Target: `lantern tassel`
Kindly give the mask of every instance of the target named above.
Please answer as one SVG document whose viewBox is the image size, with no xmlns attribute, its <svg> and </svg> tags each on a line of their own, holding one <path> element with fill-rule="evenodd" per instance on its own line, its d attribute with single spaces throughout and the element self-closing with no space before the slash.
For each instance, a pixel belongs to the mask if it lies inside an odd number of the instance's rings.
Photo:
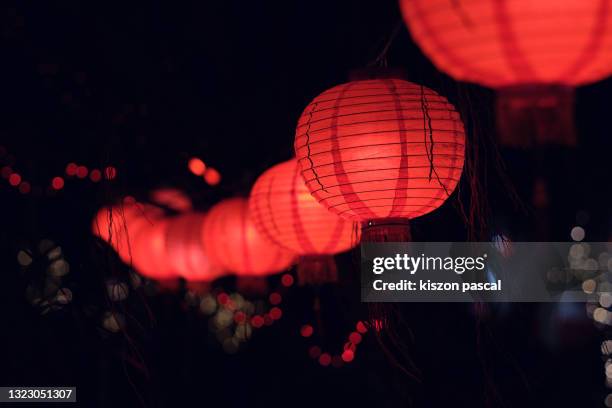
<svg viewBox="0 0 612 408">
<path fill-rule="evenodd" d="M 408 219 L 400 218 L 387 218 L 385 219 L 370 220 L 362 223 L 362 242 L 409 242 L 411 239 L 411 233 Z"/>
<path fill-rule="evenodd" d="M 236 287 L 237 291 L 245 295 L 252 297 L 260 297 L 264 295 L 268 292 L 268 282 L 265 277 L 255 276 L 238 276 L 236 279 Z"/>
<path fill-rule="evenodd" d="M 573 147 L 577 144 L 574 122 L 574 92 L 572 87 L 561 86 L 531 85 L 533 86 L 516 86 L 503 88 L 499 90 L 496 103 L 497 131 L 500 145 L 515 148 L 530 148 L 535 146 L 552 145 Z"/>
<path fill-rule="evenodd" d="M 309 285 L 321 285 L 327 283 L 334 283 L 338 281 L 338 276 L 336 264 L 332 255 L 307 255 L 300 258 L 297 269 L 298 282 L 300 286 Z"/>
</svg>

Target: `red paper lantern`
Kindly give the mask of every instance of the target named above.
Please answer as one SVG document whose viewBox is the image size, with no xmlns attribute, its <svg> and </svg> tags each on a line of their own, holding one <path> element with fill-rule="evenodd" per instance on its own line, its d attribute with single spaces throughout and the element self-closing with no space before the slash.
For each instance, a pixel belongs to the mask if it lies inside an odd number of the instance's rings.
<svg viewBox="0 0 612 408">
<path fill-rule="evenodd" d="M 102 208 L 96 215 L 92 223 L 92 232 L 113 247 L 123 262 L 131 263 L 133 259 L 133 253 L 132 248 L 135 242 L 135 238 L 139 231 L 152 221 L 160 218 L 164 215 L 162 210 L 152 206 L 144 205 L 140 203 L 126 201 L 122 205 Z"/>
<path fill-rule="evenodd" d="M 212 208 L 205 219 L 202 230 L 202 239 L 207 252 L 212 262 L 228 271 L 247 276 L 262 276 L 276 273 L 288 268 L 294 262 L 294 255 L 271 242 L 257 231 L 249 214 L 248 200 L 240 198 L 223 200 Z"/>
<path fill-rule="evenodd" d="M 314 99 L 306 108 L 300 117 L 296 131 L 295 150 L 307 187 L 318 201 L 339 216 L 364 223 L 369 235 L 368 240 L 404 240 L 408 238 L 407 233 L 391 236 L 392 225 L 400 224 L 399 231 L 406 231 L 405 225 L 407 220 L 429 213 L 442 205 L 456 187 L 463 168 L 465 138 L 463 124 L 456 110 L 446 99 L 428 88 L 398 79 L 376 79 L 350 82 L 331 88 Z"/>
<path fill-rule="evenodd" d="M 447 0 L 435 1 L 425 0 L 401 0 L 400 4 L 404 18 L 413 37 L 424 52 L 440 70 L 459 80 L 468 81 L 495 88 L 526 84 L 561 84 L 573 86 L 595 82 L 612 75 L 612 4 L 606 0 L 589 1 L 581 0 L 516 0 L 512 1 L 496 0 L 463 1 Z"/>
<path fill-rule="evenodd" d="M 167 222 L 163 217 L 163 211 L 156 207 L 134 202 L 126 201 L 123 205 L 100 209 L 93 222 L 92 229 L 93 233 L 111 245 L 122 261 L 133 266 L 140 274 L 153 279 L 170 279 L 176 277 L 167 266 L 165 244 L 165 233 Z"/>
<path fill-rule="evenodd" d="M 209 257 L 206 253 L 202 240 L 202 229 L 206 215 L 199 213 L 190 213 L 169 219 L 168 226 L 166 230 L 165 243 L 167 262 L 172 272 L 177 275 L 182 277 L 188 281 L 211 281 L 223 275 L 222 269 L 218 266 L 212 263 Z"/>
<path fill-rule="evenodd" d="M 332 255 L 345 251 L 355 246 L 359 240 L 359 231 L 356 223 L 339 217 L 318 203 L 308 190 L 300 173 L 297 160 L 293 159 L 272 167 L 260 176 L 253 187 L 249 201 L 251 214 L 256 227 L 262 234 L 275 243 L 292 251 L 301 256 L 298 269 L 298 274 L 301 283 L 319 283 L 336 280 L 336 270 Z"/>
<path fill-rule="evenodd" d="M 166 242 L 166 237 L 169 226 L 169 221 L 164 218 L 159 218 L 148 221 L 145 226 L 138 231 L 134 238 L 133 251 L 133 264 L 137 271 L 146 277 L 157 280 L 166 280 L 178 278 L 178 275 L 170 263 L 167 251 Z"/>
<path fill-rule="evenodd" d="M 415 41 L 438 69 L 458 80 L 472 82 L 499 90 L 497 105 L 498 134 L 501 145 L 526 147 L 535 144 L 559 144 L 572 146 L 576 144 L 573 117 L 573 87 L 598 81 L 612 75 L 612 4 L 605 0 L 590 1 L 580 0 L 516 0 L 512 1 L 494 0 L 470 1 L 443 0 L 439 1 L 421 0 L 401 0 L 400 4 L 404 18 Z"/>
</svg>

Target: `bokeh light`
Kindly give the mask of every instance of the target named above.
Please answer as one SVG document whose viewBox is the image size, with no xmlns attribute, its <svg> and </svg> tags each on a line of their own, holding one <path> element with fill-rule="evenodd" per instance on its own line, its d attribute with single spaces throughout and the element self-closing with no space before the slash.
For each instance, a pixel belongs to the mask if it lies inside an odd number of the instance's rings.
<svg viewBox="0 0 612 408">
<path fill-rule="evenodd" d="M 100 181 L 102 177 L 101 171 L 98 169 L 93 169 L 90 174 L 90 179 L 91 181 L 96 183 Z"/>
<path fill-rule="evenodd" d="M 63 188 L 64 186 L 64 179 L 61 177 L 58 176 L 53 178 L 51 184 L 53 189 L 55 190 L 59 190 Z"/>
<path fill-rule="evenodd" d="M 204 175 L 204 174 L 206 170 L 206 166 L 204 162 L 200 159 L 196 157 L 194 157 L 188 160 L 188 167 L 191 172 L 195 175 L 200 176 Z"/>
<path fill-rule="evenodd" d="M 11 173 L 9 177 L 9 184 L 16 187 L 17 186 L 21 183 L 21 176 L 17 173 Z"/>
<path fill-rule="evenodd" d="M 82 179 L 86 178 L 89 172 L 88 168 L 85 166 L 78 166 L 76 172 L 76 174 L 77 178 Z"/>
<path fill-rule="evenodd" d="M 585 237 L 585 229 L 579 226 L 574 226 L 576 227 L 573 227 L 570 234 L 573 241 L 582 241 Z"/>
<path fill-rule="evenodd" d="M 205 172 L 204 175 L 204 179 L 209 185 L 214 186 L 218 185 L 220 183 L 221 179 L 221 174 L 215 169 L 211 167 L 207 167 Z"/>
<path fill-rule="evenodd" d="M 76 176 L 78 167 L 76 163 L 72 163 L 71 161 L 66 167 L 65 172 L 67 176 Z"/>
</svg>

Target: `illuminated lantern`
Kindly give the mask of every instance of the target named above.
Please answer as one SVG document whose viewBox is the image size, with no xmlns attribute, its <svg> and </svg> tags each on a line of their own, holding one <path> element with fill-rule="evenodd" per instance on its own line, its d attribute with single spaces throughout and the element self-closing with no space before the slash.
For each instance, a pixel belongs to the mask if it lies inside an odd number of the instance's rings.
<svg viewBox="0 0 612 408">
<path fill-rule="evenodd" d="M 127 200 L 123 204 L 119 206 L 105 207 L 98 211 L 92 223 L 92 232 L 113 247 L 122 261 L 126 263 L 131 263 L 133 258 L 132 247 L 134 244 L 136 236 L 140 230 L 153 220 L 163 217 L 163 211 L 155 207 Z"/>
<path fill-rule="evenodd" d="M 458 80 L 475 83 L 499 90 L 497 107 L 499 135 L 503 144 L 516 145 L 530 145 L 532 137 L 539 143 L 575 144 L 572 109 L 573 103 L 572 87 L 600 81 L 612 74 L 612 5 L 606 0 L 589 1 L 581 0 L 517 0 L 511 1 L 493 0 L 469 1 L 443 0 L 439 1 L 419 0 L 399 0 L 403 16 L 415 41 L 438 68 Z"/>
<path fill-rule="evenodd" d="M 211 281 L 221 276 L 223 271 L 220 267 L 212 263 L 206 253 L 202 240 L 202 228 L 206 216 L 201 213 L 189 213 L 169 219 L 165 237 L 165 253 L 167 262 L 172 272 L 177 275 L 182 277 L 188 281 Z"/>
<path fill-rule="evenodd" d="M 247 276 L 263 276 L 280 272 L 288 268 L 294 262 L 294 254 L 274 244 L 258 232 L 249 214 L 248 200 L 240 198 L 226 199 L 214 206 L 207 215 L 202 228 L 202 241 L 213 264 L 221 266 L 224 270 Z"/>
<path fill-rule="evenodd" d="M 146 277 L 157 280 L 165 280 L 178 278 L 178 275 L 170 264 L 166 246 L 166 236 L 169 225 L 169 221 L 163 217 L 158 219 L 149 220 L 144 227 L 137 232 L 134 238 L 134 243 L 132 247 L 133 260 L 132 262 L 137 271 Z"/>
<path fill-rule="evenodd" d="M 123 205 L 100 209 L 91 225 L 93 233 L 108 243 L 115 250 L 122 261 L 133 266 L 140 274 L 153 279 L 168 279 L 176 277 L 169 269 L 166 263 L 165 238 L 166 221 L 162 210 L 156 207 L 126 200 Z"/>
<path fill-rule="evenodd" d="M 301 283 L 321 283 L 337 280 L 337 275 L 333 255 L 347 250 L 355 246 L 359 239 L 359 231 L 356 223 L 337 216 L 318 203 L 308 190 L 300 173 L 297 160 L 293 159 L 272 167 L 261 175 L 255 183 L 249 200 L 251 215 L 257 229 L 271 241 L 301 256 L 298 266 L 298 276 Z"/>
<path fill-rule="evenodd" d="M 295 139 L 295 152 L 308 189 L 320 203 L 339 216 L 362 223 L 362 241 L 404 241 L 409 239 L 408 220 L 429 213 L 443 204 L 455 188 L 461 176 L 464 160 L 465 135 L 462 121 L 455 109 L 446 99 L 428 88 L 398 79 L 376 79 L 351 82 L 334 87 L 317 96 L 305 109 L 298 122 Z"/>
</svg>

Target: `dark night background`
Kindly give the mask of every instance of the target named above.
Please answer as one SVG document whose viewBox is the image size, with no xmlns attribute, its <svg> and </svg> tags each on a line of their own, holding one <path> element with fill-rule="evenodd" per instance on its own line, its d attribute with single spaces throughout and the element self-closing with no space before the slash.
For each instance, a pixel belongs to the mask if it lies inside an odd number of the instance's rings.
<svg viewBox="0 0 612 408">
<path fill-rule="evenodd" d="M 168 185 L 187 191 L 197 209 L 205 210 L 222 198 L 246 194 L 261 171 L 292 156 L 295 124 L 306 103 L 328 87 L 346 81 L 349 71 L 374 61 L 397 25 L 402 24 L 387 54 L 389 65 L 404 68 L 409 80 L 429 86 L 458 104 L 479 153 L 478 173 L 482 184 L 477 199 L 487 206 L 484 241 L 502 232 L 514 240 L 540 240 L 542 219 L 546 220 L 546 241 L 569 241 L 572 226 L 584 226 L 587 241 L 607 241 L 612 236 L 610 104 L 612 80 L 579 89 L 576 94 L 577 147 L 534 150 L 501 150 L 503 166 L 496 157 L 492 91 L 457 83 L 437 71 L 411 42 L 394 0 L 330 1 L 68 2 L 3 2 L 0 8 L 2 59 L 0 66 L 0 143 L 5 149 L 0 165 L 10 165 L 32 184 L 32 192 L 22 195 L 4 179 L 0 179 L 3 314 L 1 331 L 0 385 L 77 385 L 80 406 L 303 406 L 548 406 L 601 406 L 606 395 L 604 361 L 599 347 L 606 334 L 587 317 L 584 304 L 544 305 L 487 305 L 484 312 L 472 305 L 452 304 L 398 305 L 404 321 L 396 329 L 405 351 L 387 343 L 388 355 L 369 332 L 352 363 L 341 368 L 321 367 L 307 356 L 309 342 L 298 335 L 303 320 L 312 318 L 312 289 L 293 287 L 284 292 L 283 317 L 276 325 L 259 330 L 236 355 L 227 355 L 208 331 L 207 319 L 185 303 L 184 291 L 145 296 L 139 288 L 117 305 L 105 297 L 105 282 L 111 278 L 127 281 L 128 268 L 110 257 L 88 231 L 95 210 L 128 193 L 144 200 L 151 189 Z M 26 288 L 41 279 L 45 267 L 21 268 L 15 259 L 22 248 L 35 248 L 41 239 L 51 239 L 61 247 L 71 272 L 62 280 L 75 296 L 67 306 L 43 314 L 26 300 Z M 358 276 L 353 253 L 338 257 L 341 285 L 320 290 L 326 338 L 319 342 L 337 348 L 357 320 L 367 318 L 367 308 L 358 301 Z M 469 191 L 463 188 L 445 207 L 412 223 L 414 240 L 467 240 L 469 231 L 457 209 L 458 199 L 470 208 Z M 62 174 L 68 161 L 99 168 L 116 166 L 118 179 L 97 183 L 68 179 L 63 190 L 52 193 L 49 180 Z M 185 162 L 196 155 L 221 171 L 223 181 L 214 189 L 188 172 Z M 549 181 L 550 205 L 544 214 L 532 206 L 532 191 L 536 173 Z M 100 326 L 101 315 L 113 308 L 127 316 L 124 332 L 110 333 Z M 420 380 L 416 382 L 393 363 L 407 364 L 407 355 L 416 364 Z M 515 205 L 508 183 L 514 187 L 525 208 Z M 232 278 L 215 285 L 233 287 Z"/>
</svg>

